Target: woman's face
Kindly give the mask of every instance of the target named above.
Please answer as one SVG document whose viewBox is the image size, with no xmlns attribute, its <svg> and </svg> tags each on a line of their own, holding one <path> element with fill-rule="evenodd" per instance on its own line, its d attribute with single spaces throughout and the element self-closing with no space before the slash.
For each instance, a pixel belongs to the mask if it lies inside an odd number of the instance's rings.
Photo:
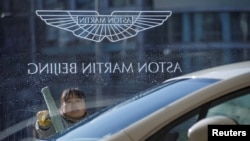
<svg viewBox="0 0 250 141">
<path fill-rule="evenodd" d="M 84 99 L 79 98 L 74 95 L 72 97 L 62 103 L 61 108 L 63 109 L 61 109 L 65 116 L 67 116 L 69 118 L 75 119 L 82 118 L 85 113 L 86 104 L 85 103 Z"/>
</svg>

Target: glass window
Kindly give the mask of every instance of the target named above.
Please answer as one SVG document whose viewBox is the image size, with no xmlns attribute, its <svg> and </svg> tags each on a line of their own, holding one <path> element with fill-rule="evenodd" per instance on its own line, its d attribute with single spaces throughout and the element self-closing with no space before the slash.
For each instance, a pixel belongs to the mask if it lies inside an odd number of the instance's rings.
<svg viewBox="0 0 250 141">
<path fill-rule="evenodd" d="M 249 42 L 250 36 L 249 32 L 250 30 L 249 26 L 250 24 L 250 13 L 248 12 L 234 12 L 230 14 L 231 22 L 231 27 L 232 37 L 232 41 L 237 42 Z"/>
<path fill-rule="evenodd" d="M 192 72 L 225 64 L 250 60 L 250 14 L 249 10 L 250 0 L 229 1 L 225 0 L 200 2 L 199 0 L 180 0 L 176 1 L 170 0 L 0 0 L 0 105 L 0 112 L 4 115 L 0 117 L 0 141 L 19 140 L 29 137 L 33 134 L 30 129 L 36 120 L 36 113 L 47 108 L 41 89 L 48 85 L 58 108 L 60 104 L 60 95 L 64 89 L 77 87 L 86 93 L 88 110 L 90 115 L 109 105 L 133 95 L 138 92 L 159 84 L 168 79 Z M 159 18 L 155 11 L 171 11 L 172 15 L 164 21 L 165 16 Z M 105 23 L 106 19 L 110 21 Z"/>
<path fill-rule="evenodd" d="M 131 6 L 135 4 L 135 1 L 131 0 L 118 0 L 120 1 L 114 0 L 109 0 L 109 6 L 112 7 L 120 7 L 127 6 Z"/>
<path fill-rule="evenodd" d="M 245 88 L 247 89 L 240 90 L 231 94 L 229 94 L 226 96 L 213 101 L 212 103 L 207 105 L 205 104 L 201 106 L 196 110 L 190 111 L 186 114 L 180 117 L 180 118 L 166 126 L 147 139 L 147 141 L 152 141 L 157 140 L 162 141 L 166 140 L 177 141 L 188 141 L 187 132 L 188 134 L 188 129 L 194 124 L 201 118 L 211 117 L 217 115 L 227 116 L 227 117 L 235 119 L 238 123 L 239 124 L 250 124 L 250 119 L 249 115 L 250 111 L 250 102 L 249 104 L 250 96 L 250 88 Z M 211 105 L 208 109 L 206 106 Z M 205 113 L 206 117 L 203 117 Z"/>
<path fill-rule="evenodd" d="M 166 32 L 165 33 L 166 37 L 165 39 L 166 43 L 176 43 L 180 41 L 181 41 L 182 37 L 182 14 L 175 14 L 172 19 L 169 19 L 169 22 L 166 24 L 167 28 Z"/>
<path fill-rule="evenodd" d="M 222 40 L 221 33 L 222 33 L 221 26 L 222 26 L 221 24 L 221 20 L 218 13 L 205 13 L 201 16 L 203 17 L 194 17 L 197 18 L 202 18 L 202 25 L 201 27 L 203 31 L 200 31 L 202 35 L 202 39 L 201 37 L 200 41 L 216 41 L 214 42 L 220 41 Z M 225 26 L 227 25 L 222 25 Z"/>
<path fill-rule="evenodd" d="M 10 2 L 8 6 L 9 10 L 14 13 L 11 14 L 17 14 L 19 15 L 21 13 L 29 13 L 30 7 L 31 9 L 31 4 L 32 4 L 29 0 L 25 0 L 21 2 L 22 1 L 15 0 L 11 0 L 8 2 Z M 21 5 L 23 6 L 20 6 Z"/>
<path fill-rule="evenodd" d="M 75 5 L 77 10 L 88 9 L 89 10 L 93 10 L 95 6 L 95 0 L 75 0 Z"/>
<path fill-rule="evenodd" d="M 235 119 L 238 123 L 239 124 L 250 124 L 250 116 L 249 118 L 250 110 L 250 102 L 249 104 L 250 97 L 250 93 L 249 88 L 247 91 L 246 89 L 243 93 L 239 93 L 243 95 L 241 95 L 232 99 L 228 100 L 217 105 L 212 108 L 209 109 L 207 117 L 213 116 L 216 115 L 221 115 L 229 117 Z"/>
<path fill-rule="evenodd" d="M 155 46 L 153 45 L 157 43 L 156 42 L 161 45 L 162 44 L 176 43 L 181 41 L 182 39 L 182 14 L 178 13 L 172 13 L 175 15 L 168 19 L 168 22 L 163 24 L 162 26 L 158 27 L 157 27 L 153 30 L 149 30 L 145 32 L 145 36 L 146 40 L 144 41 L 148 44 L 146 45 L 150 45 Z M 163 34 L 156 34 L 160 32 Z"/>
<path fill-rule="evenodd" d="M 159 131 L 146 140 L 147 141 L 156 141 L 154 140 L 161 141 L 188 141 L 187 132 L 190 127 L 195 123 L 197 122 L 199 116 L 197 114 L 199 110 L 198 110 L 191 112 L 184 116 L 179 120 L 177 124 L 173 124 L 163 128 Z"/>
</svg>

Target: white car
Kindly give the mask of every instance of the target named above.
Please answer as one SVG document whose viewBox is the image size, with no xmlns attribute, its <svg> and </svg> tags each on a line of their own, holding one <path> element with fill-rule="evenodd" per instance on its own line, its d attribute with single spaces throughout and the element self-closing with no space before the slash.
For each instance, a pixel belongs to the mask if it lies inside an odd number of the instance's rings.
<svg viewBox="0 0 250 141">
<path fill-rule="evenodd" d="M 250 124 L 250 61 L 245 62 L 237 63 L 218 67 L 204 70 L 168 80 L 161 84 L 138 94 L 131 98 L 116 105 L 107 108 L 91 116 L 87 119 L 81 122 L 75 126 L 67 130 L 52 137 L 52 140 L 61 141 L 96 141 L 98 140 L 113 141 L 181 141 L 202 139 L 193 133 L 199 125 L 199 120 L 214 118 L 205 124 L 213 123 L 216 124 L 233 124 L 232 121 L 236 121 L 235 124 Z M 206 135 L 198 134 L 204 138 L 208 137 Z"/>
</svg>

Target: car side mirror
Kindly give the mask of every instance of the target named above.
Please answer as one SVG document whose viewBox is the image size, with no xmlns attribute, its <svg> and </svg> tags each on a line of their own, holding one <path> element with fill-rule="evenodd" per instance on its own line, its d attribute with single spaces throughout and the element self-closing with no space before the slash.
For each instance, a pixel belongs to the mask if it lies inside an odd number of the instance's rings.
<svg viewBox="0 0 250 141">
<path fill-rule="evenodd" d="M 237 122 L 235 120 L 225 116 L 214 116 L 210 117 L 203 119 L 199 121 L 189 128 L 188 133 L 188 141 L 207 141 L 208 139 L 208 125 L 237 125 Z"/>
</svg>

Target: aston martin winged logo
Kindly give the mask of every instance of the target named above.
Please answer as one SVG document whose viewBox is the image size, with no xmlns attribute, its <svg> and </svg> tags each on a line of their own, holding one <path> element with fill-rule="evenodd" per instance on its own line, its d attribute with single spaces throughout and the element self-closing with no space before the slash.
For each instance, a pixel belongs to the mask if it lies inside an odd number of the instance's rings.
<svg viewBox="0 0 250 141">
<path fill-rule="evenodd" d="M 82 38 L 93 41 L 97 42 L 101 42 L 103 39 L 107 38 L 110 42 L 115 42 L 133 37 L 137 35 L 141 31 L 156 27 L 161 25 L 171 16 L 172 12 L 170 11 L 114 11 L 109 15 L 101 15 L 96 11 L 84 11 L 62 10 L 37 10 L 36 13 L 46 24 L 52 26 L 65 30 L 72 32 L 76 37 Z"/>
</svg>

